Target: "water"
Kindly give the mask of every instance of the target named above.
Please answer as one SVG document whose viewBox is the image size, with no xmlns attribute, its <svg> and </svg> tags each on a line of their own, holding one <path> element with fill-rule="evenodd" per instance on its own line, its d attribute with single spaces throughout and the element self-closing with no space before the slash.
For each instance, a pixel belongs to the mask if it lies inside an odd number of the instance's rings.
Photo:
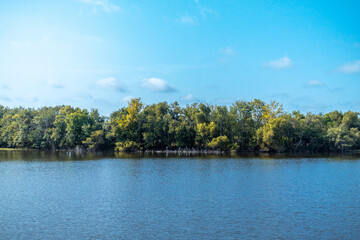
<svg viewBox="0 0 360 240">
<path fill-rule="evenodd" d="M 70 155 L 66 153 L 55 153 L 16 151 L 0 151 L 0 239 L 240 239 L 360 239 L 360 156 L 322 156 L 250 155 L 221 157 L 217 156 L 179 156 L 105 155 Z"/>
</svg>

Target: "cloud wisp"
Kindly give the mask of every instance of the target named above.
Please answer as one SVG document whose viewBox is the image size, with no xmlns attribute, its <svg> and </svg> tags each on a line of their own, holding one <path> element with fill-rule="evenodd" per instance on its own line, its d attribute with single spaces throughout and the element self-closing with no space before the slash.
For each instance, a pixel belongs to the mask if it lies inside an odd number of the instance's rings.
<svg viewBox="0 0 360 240">
<path fill-rule="evenodd" d="M 168 82 L 162 79 L 153 77 L 154 78 L 143 79 L 142 82 L 142 86 L 149 89 L 154 92 L 174 92 L 175 90 L 174 88 L 170 86 Z"/>
<path fill-rule="evenodd" d="M 8 96 L 4 95 L 0 95 L 0 100 L 8 102 L 11 102 L 13 100 Z"/>
<path fill-rule="evenodd" d="M 189 94 L 181 98 L 182 101 L 187 102 L 195 102 L 199 101 L 198 98 L 197 98 L 193 95 L 191 94 Z"/>
<path fill-rule="evenodd" d="M 19 48 L 26 48 L 31 46 L 31 42 L 29 41 L 11 41 L 9 42 L 12 47 Z"/>
<path fill-rule="evenodd" d="M 285 57 L 275 60 L 270 61 L 263 64 L 264 67 L 269 67 L 274 69 L 278 69 L 279 70 L 288 68 L 292 66 L 293 64 L 292 60 L 289 58 L 285 56 Z"/>
<path fill-rule="evenodd" d="M 229 47 L 225 47 L 227 48 L 222 48 L 218 51 L 223 55 L 228 56 L 233 56 L 235 53 L 233 49 Z"/>
<path fill-rule="evenodd" d="M 128 96 L 124 96 L 126 97 L 121 98 L 121 101 L 124 103 L 128 103 L 133 99 L 136 97 L 130 95 Z"/>
<path fill-rule="evenodd" d="M 179 21 L 179 22 L 184 24 L 193 25 L 197 24 L 197 19 L 194 17 L 187 15 L 182 16 L 178 21 Z"/>
<path fill-rule="evenodd" d="M 206 18 L 206 15 L 209 14 L 216 15 L 217 13 L 216 11 L 211 8 L 207 7 L 205 7 L 201 4 L 199 0 L 194 0 L 194 1 L 198 8 L 200 13 L 203 18 Z"/>
<path fill-rule="evenodd" d="M 49 80 L 48 80 L 47 84 L 53 88 L 57 89 L 61 89 L 64 88 L 64 85 L 55 80 L 51 79 Z"/>
<path fill-rule="evenodd" d="M 31 102 L 29 103 L 34 103 L 38 101 L 38 97 L 34 94 L 28 94 L 26 95 L 21 98 L 20 97 L 20 101 Z"/>
<path fill-rule="evenodd" d="M 360 60 L 358 60 L 356 61 L 347 63 L 342 65 L 338 67 L 338 70 L 343 73 L 349 74 L 358 73 L 360 72 Z"/>
<path fill-rule="evenodd" d="M 325 83 L 318 80 L 311 80 L 306 83 L 306 87 L 323 87 L 327 85 Z"/>
<path fill-rule="evenodd" d="M 0 87 L 1 88 L 5 90 L 10 90 L 11 88 L 9 85 L 5 84 L 1 84 Z"/>
<path fill-rule="evenodd" d="M 99 87 L 103 89 L 112 90 L 123 92 L 125 89 L 118 83 L 114 77 L 106 77 L 108 78 L 104 78 L 97 81 L 96 84 Z"/>
<path fill-rule="evenodd" d="M 107 13 L 110 13 L 117 12 L 121 11 L 121 8 L 118 6 L 114 4 L 107 0 L 77 0 L 79 1 L 86 4 L 93 6 L 95 10 L 96 9 L 99 8 L 103 11 Z"/>
</svg>

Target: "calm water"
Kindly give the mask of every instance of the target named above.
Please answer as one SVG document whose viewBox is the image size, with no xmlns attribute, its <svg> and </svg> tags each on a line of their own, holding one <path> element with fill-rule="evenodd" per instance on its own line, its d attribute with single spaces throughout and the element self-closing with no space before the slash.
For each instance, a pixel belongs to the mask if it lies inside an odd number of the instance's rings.
<svg viewBox="0 0 360 240">
<path fill-rule="evenodd" d="M 221 157 L 217 156 L 164 156 L 90 155 L 76 156 L 65 153 L 14 152 L 0 151 L 0 239 L 211 239 L 360 239 L 360 156 L 318 156 L 250 155 Z"/>
</svg>

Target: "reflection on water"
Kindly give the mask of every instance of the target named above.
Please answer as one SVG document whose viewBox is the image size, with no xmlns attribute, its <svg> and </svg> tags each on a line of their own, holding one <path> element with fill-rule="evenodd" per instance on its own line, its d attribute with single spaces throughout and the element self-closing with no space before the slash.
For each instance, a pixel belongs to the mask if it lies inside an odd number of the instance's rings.
<svg viewBox="0 0 360 240">
<path fill-rule="evenodd" d="M 106 158 L 111 159 L 131 159 L 154 158 L 181 158 L 188 157 L 200 159 L 227 159 L 231 158 L 244 159 L 289 159 L 309 158 L 307 159 L 325 158 L 328 160 L 349 160 L 353 159 L 355 160 L 360 159 L 360 153 L 282 153 L 254 153 L 248 152 L 240 153 L 218 154 L 192 153 L 148 153 L 128 153 L 106 152 L 82 152 L 60 151 L 48 151 L 26 150 L 0 150 L 0 161 L 11 161 L 15 160 L 28 161 L 59 161 L 92 160 L 98 160 Z"/>
<path fill-rule="evenodd" d="M 87 239 L 91 238 L 106 239 L 240 239 L 360 239 L 360 158 L 357 154 L 337 155 L 242 154 L 238 155 L 193 155 L 127 154 L 79 154 L 62 152 L 13 151 L 0 151 L 0 239 Z"/>
</svg>

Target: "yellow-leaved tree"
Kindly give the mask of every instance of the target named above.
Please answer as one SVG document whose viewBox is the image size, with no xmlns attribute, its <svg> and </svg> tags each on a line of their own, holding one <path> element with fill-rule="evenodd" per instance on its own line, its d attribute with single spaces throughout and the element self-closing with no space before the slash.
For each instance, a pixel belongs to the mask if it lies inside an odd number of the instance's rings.
<svg viewBox="0 0 360 240">
<path fill-rule="evenodd" d="M 124 137 L 123 141 L 117 142 L 116 145 L 115 150 L 120 151 L 133 151 L 140 148 L 141 135 L 140 131 L 140 127 L 141 122 L 138 118 L 140 113 L 144 106 L 142 102 L 141 103 L 141 98 L 133 98 L 129 102 L 125 112 L 118 121 L 118 125 Z"/>
</svg>

